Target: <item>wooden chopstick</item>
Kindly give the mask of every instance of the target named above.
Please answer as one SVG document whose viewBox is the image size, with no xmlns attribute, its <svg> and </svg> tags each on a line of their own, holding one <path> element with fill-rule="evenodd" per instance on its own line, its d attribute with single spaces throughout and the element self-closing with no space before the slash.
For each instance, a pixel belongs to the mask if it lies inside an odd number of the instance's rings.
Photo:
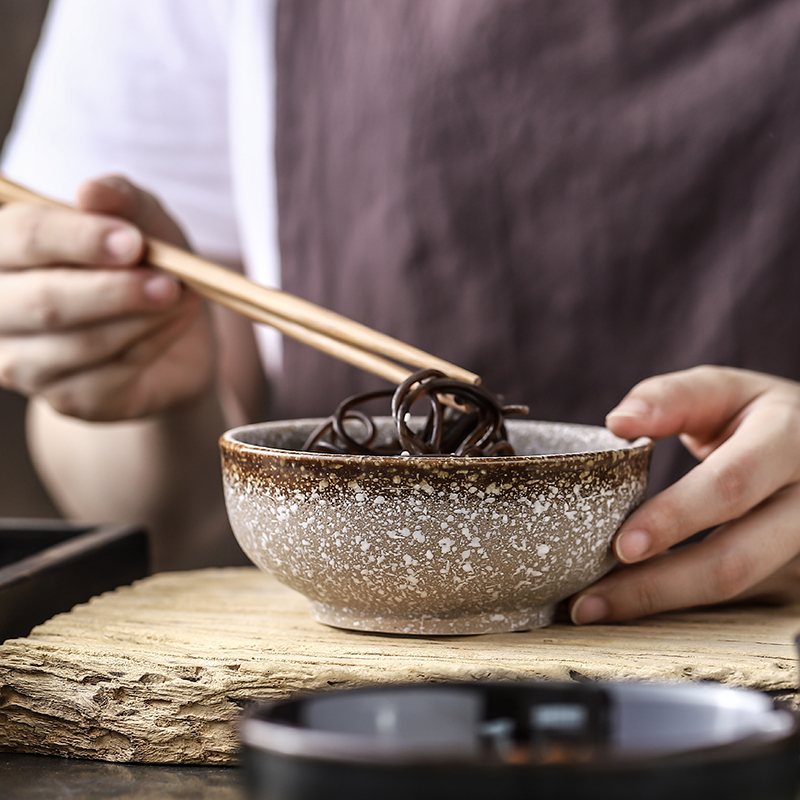
<svg viewBox="0 0 800 800">
<path fill-rule="evenodd" d="M 257 284 L 244 276 L 161 241 L 149 239 L 147 262 L 181 278 L 199 291 L 201 287 L 213 289 L 219 296 L 212 297 L 220 303 L 229 298 L 239 302 L 237 310 L 254 307 L 287 320 L 302 328 L 316 331 L 328 338 L 348 343 L 366 352 L 416 367 L 437 369 L 450 376 L 471 383 L 481 382 L 478 376 L 466 370 L 336 313 L 283 291 Z M 321 350 L 322 339 L 317 338 L 315 346 Z"/>
<path fill-rule="evenodd" d="M 146 263 L 174 275 L 205 297 L 228 307 L 258 322 L 270 325 L 283 333 L 330 355 L 395 383 L 402 382 L 412 371 L 402 365 L 437 369 L 449 376 L 470 383 L 480 383 L 480 378 L 475 374 L 341 315 L 283 291 L 258 284 L 233 271 L 155 238 L 147 238 Z M 71 207 L 42 195 L 0 176 L 0 201 L 38 203 L 64 208 Z"/>
<path fill-rule="evenodd" d="M 260 308 L 224 295 L 217 295 L 215 291 L 206 287 L 195 286 L 187 282 L 193 288 L 207 298 L 226 306 L 257 322 L 271 326 L 283 334 L 324 352 L 340 360 L 384 378 L 390 382 L 399 384 L 411 374 L 407 368 L 343 341 L 329 337 L 318 331 L 308 328 Z"/>
</svg>

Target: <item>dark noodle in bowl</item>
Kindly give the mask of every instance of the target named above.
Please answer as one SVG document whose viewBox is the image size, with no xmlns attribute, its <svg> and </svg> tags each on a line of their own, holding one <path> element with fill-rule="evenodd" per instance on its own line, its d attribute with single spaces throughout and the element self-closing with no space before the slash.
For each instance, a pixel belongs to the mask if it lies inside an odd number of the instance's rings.
<svg viewBox="0 0 800 800">
<path fill-rule="evenodd" d="M 509 415 L 527 415 L 529 407 L 518 405 L 504 405 L 500 399 L 485 388 L 448 377 L 438 370 L 428 369 L 413 373 L 395 389 L 378 391 L 356 395 L 343 401 L 331 416 L 313 431 L 301 449 L 318 452 L 359 455 L 400 455 L 411 456 L 451 455 L 463 457 L 513 456 L 515 451 L 508 439 L 505 420 Z M 387 443 L 378 444 L 378 431 L 373 418 L 359 407 L 377 400 L 389 400 L 397 435 Z M 420 406 L 428 408 L 421 425 L 412 426 L 412 411 Z"/>
</svg>

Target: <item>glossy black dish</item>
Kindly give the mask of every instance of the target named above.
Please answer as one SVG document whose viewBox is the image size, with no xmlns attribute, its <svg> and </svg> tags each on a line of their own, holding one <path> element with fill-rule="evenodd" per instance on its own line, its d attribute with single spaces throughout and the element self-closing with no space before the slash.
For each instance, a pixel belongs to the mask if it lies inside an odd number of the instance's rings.
<svg viewBox="0 0 800 800">
<path fill-rule="evenodd" d="M 256 800 L 312 800 L 335 797 L 393 800 L 533 798 L 547 800 L 647 798 L 651 800 L 719 797 L 728 800 L 795 800 L 800 784 L 798 728 L 794 714 L 778 708 L 762 693 L 710 684 L 560 683 L 468 683 L 395 686 L 325 692 L 251 708 L 242 723 L 243 758 L 250 797 Z"/>
</svg>

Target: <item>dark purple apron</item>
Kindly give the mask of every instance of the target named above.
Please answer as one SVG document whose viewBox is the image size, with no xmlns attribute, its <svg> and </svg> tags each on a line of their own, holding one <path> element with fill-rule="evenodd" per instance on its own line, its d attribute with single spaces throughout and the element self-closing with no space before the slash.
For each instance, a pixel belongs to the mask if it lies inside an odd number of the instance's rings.
<svg viewBox="0 0 800 800">
<path fill-rule="evenodd" d="M 735 365 L 800 379 L 800 3 L 790 0 L 283 0 L 278 11 L 277 158 L 284 288 L 472 369 L 510 402 L 528 402 L 533 418 L 598 423 L 637 380 L 702 363 Z M 328 415 L 342 398 L 382 383 L 303 346 L 288 342 L 281 415 Z M 654 484 L 673 479 L 690 463 L 676 446 L 656 461 Z"/>
</svg>

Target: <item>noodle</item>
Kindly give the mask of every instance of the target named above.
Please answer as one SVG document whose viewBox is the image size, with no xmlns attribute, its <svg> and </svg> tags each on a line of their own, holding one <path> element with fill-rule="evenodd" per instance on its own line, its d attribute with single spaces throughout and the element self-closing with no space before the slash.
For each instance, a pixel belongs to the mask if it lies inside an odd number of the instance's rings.
<svg viewBox="0 0 800 800">
<path fill-rule="evenodd" d="M 528 414 L 528 407 L 516 405 L 506 406 L 494 395 L 483 387 L 450 378 L 436 370 L 428 369 L 412 374 L 394 390 L 377 391 L 353 396 L 343 401 L 332 415 L 313 431 L 303 446 L 303 450 L 354 455 L 452 455 L 468 457 L 514 455 L 514 450 L 508 441 L 505 426 L 505 417 L 511 414 Z M 358 407 L 369 402 L 389 398 L 395 429 L 393 439 L 388 443 L 377 445 L 378 433 L 374 420 Z M 416 430 L 411 427 L 413 407 L 418 404 L 427 407 L 424 423 Z"/>
</svg>

